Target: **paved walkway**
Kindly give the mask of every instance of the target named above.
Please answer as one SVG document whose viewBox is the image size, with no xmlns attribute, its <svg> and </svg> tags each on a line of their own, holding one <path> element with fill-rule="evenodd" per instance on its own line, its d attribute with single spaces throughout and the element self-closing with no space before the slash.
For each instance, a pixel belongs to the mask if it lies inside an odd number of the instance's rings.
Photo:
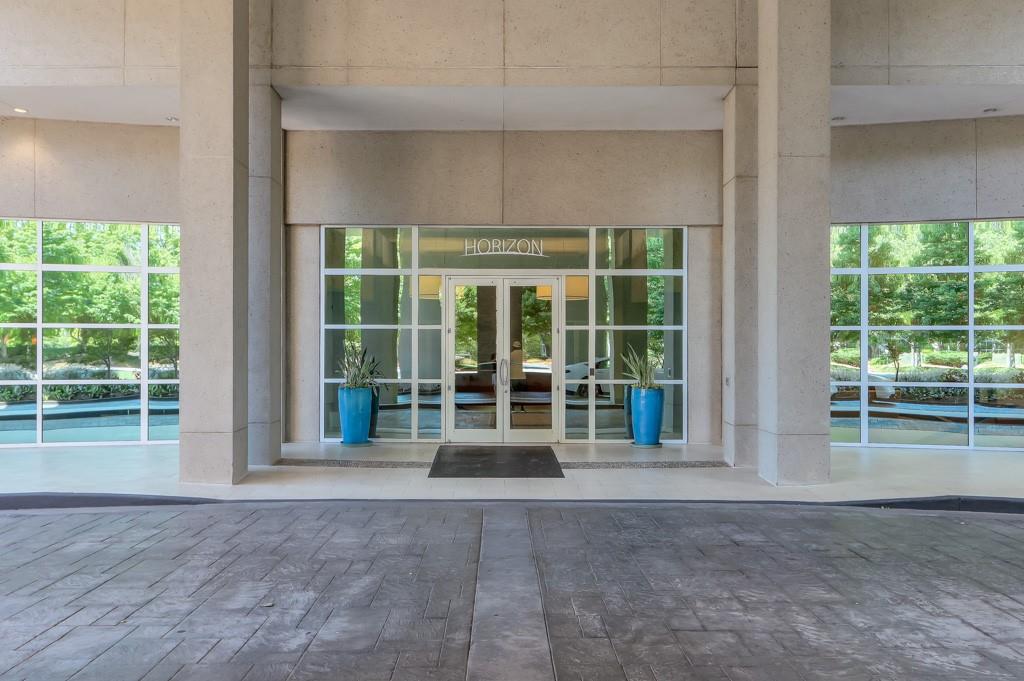
<svg viewBox="0 0 1024 681">
<path fill-rule="evenodd" d="M 957 680 L 1024 679 L 1024 517 L 781 506 L 307 502 L 225 504 L 185 507 L 0 513 L 0 680 L 297 681 L 314 679 L 356 681 L 624 681 Z"/>
<path fill-rule="evenodd" d="M 832 477 L 825 485 L 775 487 L 759 478 L 755 468 L 642 468 L 606 470 L 565 469 L 565 479 L 428 479 L 428 468 L 323 468 L 303 466 L 253 466 L 240 485 L 187 484 L 178 482 L 179 466 L 177 445 L 172 445 L 70 446 L 0 449 L 0 493 L 50 492 L 109 493 L 203 497 L 238 500 L 299 499 L 554 500 L 601 500 L 640 501 L 663 500 L 821 501 L 885 499 L 950 495 L 957 496 L 1019 497 L 1024 493 L 1024 456 L 1014 451 L 880 449 L 836 447 L 832 449 Z M 553 447 L 561 462 L 721 460 L 721 447 L 690 445 L 644 451 L 621 445 L 593 444 L 560 444 Z M 332 456 L 365 457 L 386 461 L 432 461 L 438 445 L 421 443 L 378 444 L 368 448 L 344 449 L 338 445 L 286 445 L 286 455 L 294 457 Z"/>
</svg>

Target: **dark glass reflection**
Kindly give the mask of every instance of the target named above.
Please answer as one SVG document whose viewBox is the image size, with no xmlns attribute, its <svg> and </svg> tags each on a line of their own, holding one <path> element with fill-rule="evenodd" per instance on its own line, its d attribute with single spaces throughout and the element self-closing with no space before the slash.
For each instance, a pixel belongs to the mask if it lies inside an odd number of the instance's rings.
<svg viewBox="0 0 1024 681">
<path fill-rule="evenodd" d="M 587 383 L 567 383 L 565 401 L 565 439 L 589 439 L 589 391 Z"/>
<path fill-rule="evenodd" d="M 459 429 L 478 429 L 493 430 L 497 428 L 496 390 L 497 384 L 497 286 L 459 285 L 455 286 L 455 345 L 454 428 Z"/>
<path fill-rule="evenodd" d="M 623 276 L 597 276 L 596 324 L 617 326 L 628 325 L 670 326 L 684 324 L 684 278 L 680 276 Z"/>
<path fill-rule="evenodd" d="M 545 430 L 552 428 L 552 288 L 548 286 L 512 286 L 509 290 L 510 309 L 509 314 L 509 392 L 510 428 L 514 430 L 531 429 Z"/>
<path fill-rule="evenodd" d="M 442 430 L 442 403 L 443 397 L 442 388 L 439 383 L 420 383 L 418 387 L 418 437 L 430 439 L 440 438 Z"/>
<path fill-rule="evenodd" d="M 390 269 L 411 267 L 411 228 L 391 227 L 339 227 L 326 229 L 325 238 L 325 254 L 324 261 L 327 268 L 362 269 Z"/>
</svg>

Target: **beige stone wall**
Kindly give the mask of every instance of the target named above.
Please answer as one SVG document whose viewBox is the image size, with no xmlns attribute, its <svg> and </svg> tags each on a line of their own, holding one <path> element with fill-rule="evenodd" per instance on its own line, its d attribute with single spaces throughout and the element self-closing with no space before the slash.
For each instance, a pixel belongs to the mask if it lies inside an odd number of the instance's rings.
<svg viewBox="0 0 1024 681">
<path fill-rule="evenodd" d="M 831 209 L 833 222 L 909 221 L 935 219 L 1021 217 L 1024 211 L 1024 117 L 997 118 L 834 128 L 832 132 L 832 170 Z"/>
<path fill-rule="evenodd" d="M 641 132 L 308 132 L 289 132 L 286 137 L 286 224 L 358 223 L 381 224 L 721 224 L 721 132 L 715 131 Z"/>
<path fill-rule="evenodd" d="M 26 119 L 0 119 L 0 213 L 5 217 L 43 217 L 106 220 L 179 222 L 178 129 L 171 127 L 137 126 Z"/>
<path fill-rule="evenodd" d="M 715 132 L 411 132 L 394 133 L 290 132 L 286 137 L 287 292 L 286 438 L 290 441 L 317 440 L 319 312 L 318 301 L 319 231 L 298 224 L 466 224 L 577 225 L 610 224 L 720 225 L 721 219 L 722 134 Z M 690 334 L 688 419 L 691 442 L 719 444 L 721 439 L 721 228 L 702 226 L 691 228 L 689 247 L 688 329 Z"/>
<path fill-rule="evenodd" d="M 274 0 L 272 4 L 255 3 L 252 24 L 272 24 L 272 38 L 253 45 L 253 64 L 274 65 L 274 81 L 281 84 L 616 85 L 732 84 L 738 77 L 734 68 L 756 66 L 756 0 L 589 0 L 585 2 L 554 2 L 550 0 Z M 1024 83 L 1024 4 L 1015 0 L 832 0 L 833 82 L 843 84 Z M 87 85 L 176 84 L 179 55 L 179 0 L 0 0 L 0 83 L 11 85 Z"/>
<path fill-rule="evenodd" d="M 0 84 L 9 85 L 176 85 L 178 81 L 179 40 L 179 0 L 0 0 Z"/>
<path fill-rule="evenodd" d="M 1024 3 L 1016 0 L 832 0 L 832 38 L 833 84 L 874 84 L 915 85 L 939 83 L 999 84 L 1024 83 L 1024 43 L 1019 39 L 1024 26 Z"/>
</svg>

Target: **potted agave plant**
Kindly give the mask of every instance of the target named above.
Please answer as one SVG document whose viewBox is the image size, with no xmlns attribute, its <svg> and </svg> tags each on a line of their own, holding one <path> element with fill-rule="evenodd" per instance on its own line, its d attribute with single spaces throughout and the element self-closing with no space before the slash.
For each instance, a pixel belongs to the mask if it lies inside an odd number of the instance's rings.
<svg viewBox="0 0 1024 681">
<path fill-rule="evenodd" d="M 342 428 L 342 440 L 345 446 L 361 446 L 370 444 L 369 436 L 374 412 L 375 391 L 380 373 L 378 360 L 367 354 L 366 348 L 361 349 L 357 343 L 347 342 L 343 359 L 338 363 L 344 382 L 338 389 L 338 398 L 339 418 Z"/>
<path fill-rule="evenodd" d="M 631 346 L 627 346 L 623 359 L 625 367 L 624 374 L 635 381 L 630 385 L 628 398 L 632 419 L 634 446 L 649 448 L 661 447 L 660 438 L 663 417 L 664 389 L 655 382 L 656 365 L 646 353 L 640 354 Z"/>
</svg>

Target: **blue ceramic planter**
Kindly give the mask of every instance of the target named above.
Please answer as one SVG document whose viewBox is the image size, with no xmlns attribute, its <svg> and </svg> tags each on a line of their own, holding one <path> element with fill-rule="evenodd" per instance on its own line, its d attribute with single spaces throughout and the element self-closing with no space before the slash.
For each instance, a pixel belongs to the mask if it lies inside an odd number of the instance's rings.
<svg viewBox="0 0 1024 681">
<path fill-rule="evenodd" d="M 372 388 L 348 388 L 341 386 L 338 390 L 338 398 L 339 412 L 342 428 L 342 440 L 345 445 L 361 445 L 369 443 L 369 435 L 372 410 L 373 392 Z"/>
<path fill-rule="evenodd" d="M 663 388 L 633 388 L 630 392 L 630 401 L 634 440 L 634 445 L 642 447 L 659 447 L 663 415 L 664 393 Z"/>
</svg>

